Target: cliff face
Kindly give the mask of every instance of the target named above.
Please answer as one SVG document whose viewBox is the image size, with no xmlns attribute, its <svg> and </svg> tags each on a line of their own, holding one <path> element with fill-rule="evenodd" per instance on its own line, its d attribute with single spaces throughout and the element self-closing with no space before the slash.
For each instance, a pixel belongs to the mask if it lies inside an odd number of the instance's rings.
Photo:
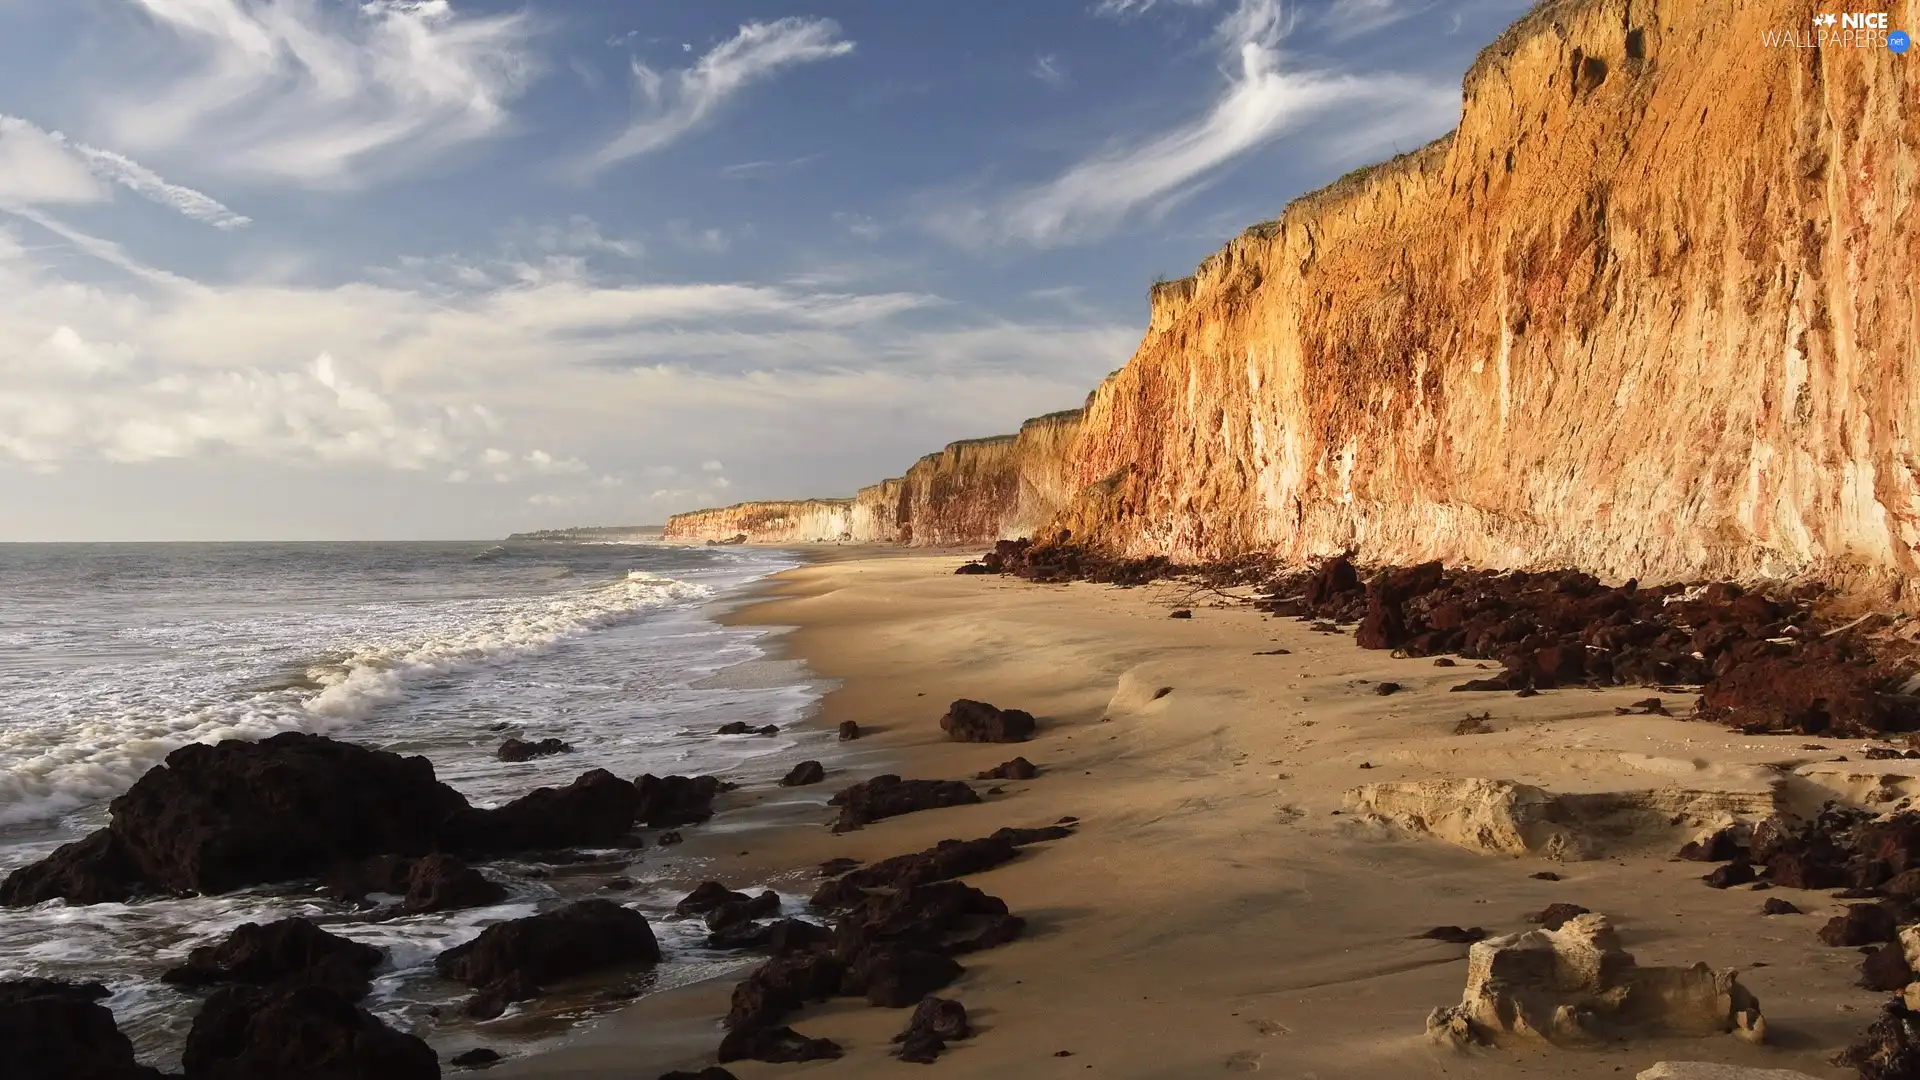
<svg viewBox="0 0 1920 1080">
<path fill-rule="evenodd" d="M 742 534 L 757 543 L 800 543 L 846 541 L 854 538 L 855 501 L 846 499 L 775 502 L 751 502 L 675 515 L 664 526 L 664 539 L 685 541 L 726 540 Z"/>
<path fill-rule="evenodd" d="M 1495 565 L 1557 564 L 1646 577 L 1853 572 L 1903 579 L 1914 572 L 1920 260 L 1920 66 L 1885 49 L 1763 49 L 1763 31 L 1808 29 L 1816 5 L 1798 0 L 1579 0 L 1544 5 L 1488 50 L 1467 77 L 1462 124 L 1452 137 L 1294 204 L 1277 222 L 1250 230 L 1205 263 L 1194 278 L 1155 290 L 1150 331 L 1132 361 L 1093 395 L 1073 458 L 1073 480 L 1088 487 L 1059 522 L 1118 550 L 1202 558 L 1255 549 L 1300 555 L 1351 547 L 1369 559 L 1443 558 Z M 1891 21 L 1911 27 L 1920 6 L 1909 0 Z"/>
<path fill-rule="evenodd" d="M 1445 559 L 1497 566 L 1570 565 L 1624 578 L 1820 574 L 1865 583 L 1912 579 L 1920 530 L 1920 377 L 1920 64 L 1882 48 L 1765 48 L 1766 32 L 1805 34 L 1818 7 L 1808 0 L 1548 0 L 1487 50 L 1466 77 L 1461 125 L 1450 137 L 1293 203 L 1278 220 L 1246 231 L 1187 279 L 1154 288 L 1148 334 L 1133 358 L 1093 393 L 1083 413 L 1031 422 L 1019 436 L 957 444 L 916 464 L 901 484 L 894 539 L 915 544 L 970 543 L 1060 527 L 1113 550 L 1199 560 L 1258 550 L 1299 557 L 1346 548 L 1369 560 Z M 1920 0 L 1885 5 L 1895 27 L 1920 25 Z"/>
</svg>

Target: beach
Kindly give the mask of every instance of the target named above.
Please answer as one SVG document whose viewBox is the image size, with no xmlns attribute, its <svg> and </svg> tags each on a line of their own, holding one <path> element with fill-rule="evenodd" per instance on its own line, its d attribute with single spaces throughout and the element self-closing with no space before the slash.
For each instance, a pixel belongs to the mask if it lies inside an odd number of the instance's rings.
<svg viewBox="0 0 1920 1080">
<path fill-rule="evenodd" d="M 964 1003 L 977 1031 L 931 1068 L 958 1076 L 1173 1078 L 1249 1072 L 1292 1077 L 1629 1077 L 1659 1061 L 1714 1061 L 1840 1077 L 1828 1060 L 1870 1022 L 1881 999 L 1857 988 L 1859 953 L 1821 945 L 1814 932 L 1844 905 L 1824 892 L 1707 888 L 1704 864 L 1671 857 L 1726 808 L 1817 803 L 1850 785 L 1901 784 L 1911 764 L 1805 768 L 1855 750 L 1841 742 L 1749 735 L 1683 719 L 1615 713 L 1654 692 L 1642 687 L 1461 694 L 1448 689 L 1476 672 L 1357 648 L 1350 633 L 1327 633 L 1173 581 L 1131 589 L 954 575 L 960 555 L 831 550 L 761 585 L 761 600 L 727 616 L 733 624 L 792 628 L 761 643 L 834 685 L 808 723 L 824 731 L 852 719 L 867 733 L 815 788 L 817 819 L 790 801 L 780 823 L 719 835 L 691 829 L 685 849 L 736 888 L 752 880 L 803 896 L 819 881 L 811 867 L 831 857 L 871 861 L 996 831 L 1078 818 L 1076 835 L 1026 847 L 1014 862 L 965 878 L 1028 920 L 1020 940 L 963 957 L 966 973 L 942 994 Z M 1444 924 L 1508 934 L 1531 929 L 1526 916 L 1558 901 L 1608 915 L 1639 963 L 1735 969 L 1765 1010 L 1767 1046 L 1726 1036 L 1645 1038 L 1570 1050 L 1535 1041 L 1463 1052 L 1434 1043 L 1424 1032 L 1430 1010 L 1460 1001 L 1469 948 L 1418 936 Z M 1362 786 L 1468 778 L 1515 781 L 1558 793 L 1622 793 L 1639 811 L 1593 824 L 1586 859 L 1478 850 L 1358 811 L 1349 793 Z M 490 1075 L 553 1078 L 643 1077 L 712 1063 L 733 978 L 652 995 L 548 1053 L 501 1064 Z M 800 1074 L 850 1078 L 922 1075 L 887 1052 L 908 1013 L 843 999 L 803 1009 L 788 1022 L 804 1034 L 841 1043 L 843 1059 L 798 1065 L 730 1064 L 742 1080 Z M 967 778 L 1019 754 L 1041 767 L 1035 780 L 975 783 L 983 803 L 905 814 L 842 835 L 828 831 L 827 795 L 882 769 L 915 779 Z M 947 742 L 938 720 L 957 697 L 1033 712 L 1039 733 L 1019 746 Z M 1781 896 L 1805 914 L 1762 916 L 1762 900 Z M 1668 693 L 1667 706 L 1683 715 L 1692 698 Z M 1455 734 L 1471 713 L 1485 733 Z"/>
</svg>

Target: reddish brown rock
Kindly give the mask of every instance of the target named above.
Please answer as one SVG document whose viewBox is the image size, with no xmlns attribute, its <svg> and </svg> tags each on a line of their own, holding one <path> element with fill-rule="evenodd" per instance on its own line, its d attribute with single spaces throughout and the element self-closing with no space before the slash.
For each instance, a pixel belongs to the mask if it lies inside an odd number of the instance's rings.
<svg viewBox="0 0 1920 1080">
<path fill-rule="evenodd" d="M 717 1056 L 721 1062 L 752 1060 L 776 1064 L 835 1059 L 843 1056 L 843 1049 L 830 1039 L 805 1037 L 789 1027 L 730 1031 L 721 1044 Z"/>
<path fill-rule="evenodd" d="M 808 760 L 797 764 L 780 781 L 781 786 L 789 787 L 806 786 L 821 782 L 825 777 L 825 770 L 819 761 Z"/>
<path fill-rule="evenodd" d="M 612 901 L 596 898 L 576 902 L 559 910 L 490 925 L 475 939 L 441 953 L 434 963 L 439 974 L 479 989 L 475 1003 L 491 1008 L 538 995 L 548 984 L 609 968 L 653 965 L 662 958 L 659 946 L 645 917 Z"/>
<path fill-rule="evenodd" d="M 810 1002 L 824 1001 L 841 993 L 846 966 L 843 960 L 831 953 L 806 951 L 772 959 L 761 965 L 735 986 L 725 1024 L 732 1032 L 741 1033 L 776 1027 L 792 1013 Z"/>
<path fill-rule="evenodd" d="M 1920 1014 L 1907 1009 L 1897 997 L 1884 1003 L 1879 1017 L 1860 1040 L 1836 1057 L 1835 1064 L 1856 1069 L 1861 1080 L 1912 1080 L 1920 1075 Z"/>
<path fill-rule="evenodd" d="M 1818 936 L 1823 943 L 1832 947 L 1854 947 L 1894 941 L 1897 935 L 1897 922 L 1893 912 L 1882 904 L 1854 904 L 1848 906 L 1843 915 L 1833 917 L 1819 932 Z"/>
<path fill-rule="evenodd" d="M 165 971 L 162 981 L 179 986 L 203 986 L 221 983 L 315 985 L 331 989 L 351 1001 L 367 995 L 372 973 L 384 959 L 384 950 L 331 934 L 303 918 L 288 918 L 264 925 L 248 922 L 233 931 L 217 945 L 194 947 L 185 963 Z"/>
<path fill-rule="evenodd" d="M 932 992 L 950 985 L 965 970 L 955 960 L 945 954 L 912 948 L 877 946 L 862 951 L 848 965 L 841 984 L 841 993 L 863 997 L 876 1007 L 903 1008 L 911 1006 Z"/>
<path fill-rule="evenodd" d="M 1015 709 L 1003 710 L 987 703 L 966 699 L 955 700 L 939 723 L 951 741 L 1005 743 L 1028 741 L 1037 729 L 1035 719 L 1030 713 Z"/>
<path fill-rule="evenodd" d="M 862 731 L 858 723 L 851 720 L 841 721 L 838 727 L 838 737 L 840 741 L 852 741 L 861 737 Z"/>
<path fill-rule="evenodd" d="M 1544 930 L 1558 930 L 1568 921 L 1578 916 L 1590 913 L 1588 908 L 1572 903 L 1557 902 L 1549 905 L 1539 913 L 1527 917 L 1527 922 L 1539 924 Z"/>
<path fill-rule="evenodd" d="M 1880 992 L 1899 991 L 1913 980 L 1914 974 L 1910 967 L 1901 944 L 1897 941 L 1885 944 L 1865 956 L 1862 963 L 1862 975 L 1857 985 L 1866 990 Z"/>
<path fill-rule="evenodd" d="M 906 780 L 894 774 L 884 774 L 846 788 L 831 799 L 830 804 L 842 808 L 833 830 L 839 832 L 852 830 L 882 819 L 930 809 L 979 803 L 980 796 L 965 782 L 954 780 Z"/>
<path fill-rule="evenodd" d="M 993 768 L 976 774 L 975 779 L 982 780 L 1032 780 L 1038 775 L 1038 769 L 1029 761 L 1023 757 L 1017 757 Z"/>
<path fill-rule="evenodd" d="M 331 990 L 312 986 L 240 987 L 221 989 L 208 1000 L 194 1020 L 186 1040 L 182 1060 L 186 1080 L 339 1080 L 350 1076 L 384 1080 L 439 1080 L 440 1066 L 434 1051 L 417 1037 L 391 1029 L 374 1016 Z"/>
<path fill-rule="evenodd" d="M 931 1064 L 945 1050 L 948 1042 L 968 1038 L 972 1033 L 965 1008 L 956 1001 L 929 996 L 919 1002 L 904 1031 L 892 1040 L 900 1046 L 896 1053 L 900 1060 L 913 1063 Z"/>
<path fill-rule="evenodd" d="M 131 1041 L 117 1027 L 112 1011 L 97 1002 L 109 996 L 107 988 L 98 984 L 69 984 L 40 979 L 0 981 L 0 1054 L 5 1054 L 0 1073 L 19 1080 L 165 1080 L 159 1070 L 138 1064 Z"/>
</svg>

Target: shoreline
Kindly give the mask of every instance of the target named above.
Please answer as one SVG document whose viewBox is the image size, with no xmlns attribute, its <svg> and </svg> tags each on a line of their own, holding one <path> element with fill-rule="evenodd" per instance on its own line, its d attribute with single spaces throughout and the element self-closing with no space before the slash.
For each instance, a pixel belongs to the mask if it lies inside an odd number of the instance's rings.
<svg viewBox="0 0 1920 1080">
<path fill-rule="evenodd" d="M 1613 714 L 1646 689 L 1570 689 L 1534 695 L 1448 693 L 1459 672 L 1356 647 L 1350 634 L 1326 634 L 1241 607 L 1195 605 L 1192 620 L 1168 620 L 1172 586 L 1041 585 L 993 576 L 955 576 L 956 554 L 911 551 L 825 557 L 763 580 L 727 624 L 788 628 L 762 644 L 836 684 L 807 722 L 827 730 L 847 718 L 868 729 L 855 758 L 916 779 L 964 778 L 1021 754 L 1043 771 L 978 805 L 924 811 L 834 836 L 816 819 L 756 832 L 748 854 L 714 862 L 714 870 L 805 891 L 816 882 L 808 867 L 834 856 L 874 860 L 996 830 L 1080 817 L 1078 835 L 1029 849 L 1015 862 L 969 878 L 1030 921 L 1020 941 L 965 957 L 967 972 L 948 992 L 974 1015 L 979 1034 L 954 1046 L 947 1070 L 972 1075 L 1166 1078 L 1275 1069 L 1300 1077 L 1629 1077 L 1661 1060 L 1697 1060 L 1843 1076 L 1827 1059 L 1862 1032 L 1881 999 L 1856 988 L 1858 953 L 1821 946 L 1813 931 L 1844 906 L 1822 893 L 1776 888 L 1806 915 L 1761 917 L 1759 893 L 1709 889 L 1697 879 L 1709 867 L 1670 858 L 1701 822 L 1612 839 L 1602 858 L 1568 862 L 1487 853 L 1358 819 L 1346 794 L 1363 783 L 1470 777 L 1516 780 L 1558 793 L 1649 792 L 1751 805 L 1774 764 L 1828 760 L 1796 736 L 1749 736 L 1704 722 Z M 1529 929 L 1524 916 L 1554 902 L 1579 903 L 1611 917 L 1640 963 L 1731 967 L 1762 1001 L 1774 1044 L 1754 1047 L 1730 1037 L 1652 1038 L 1593 1051 L 1520 1046 L 1461 1055 L 1426 1040 L 1426 1013 L 1460 999 L 1467 947 L 1417 938 L 1432 925 L 1484 926 L 1497 935 Z M 591 1080 L 710 1065 L 733 980 L 715 979 L 647 997 L 554 1050 L 491 1070 L 498 1075 Z M 843 1044 L 846 1058 L 807 1065 L 731 1064 L 743 1080 L 814 1070 L 849 1080 L 919 1074 L 886 1052 L 906 1013 L 839 1000 L 801 1011 L 793 1026 Z M 936 720 L 958 696 L 1034 712 L 1042 726 L 1021 746 L 947 743 Z M 1491 734 L 1454 735 L 1463 715 L 1490 712 Z M 822 799 L 851 780 L 844 764 L 814 789 Z M 1388 676 L 1405 688 L 1387 698 L 1374 691 Z"/>
</svg>

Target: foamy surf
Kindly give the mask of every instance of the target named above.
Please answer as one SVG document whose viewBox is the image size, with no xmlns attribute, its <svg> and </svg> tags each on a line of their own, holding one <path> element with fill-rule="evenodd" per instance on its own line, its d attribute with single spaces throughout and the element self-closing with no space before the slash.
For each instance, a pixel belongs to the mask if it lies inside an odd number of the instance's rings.
<svg viewBox="0 0 1920 1080">
<path fill-rule="evenodd" d="M 91 700 L 52 702 L 38 715 L 10 716 L 0 728 L 0 826 L 51 819 L 115 796 L 174 749 L 195 742 L 264 738 L 284 731 L 337 732 L 404 698 L 420 684 L 544 653 L 569 640 L 659 608 L 696 602 L 713 595 L 712 587 L 636 570 L 613 584 L 527 600 L 462 600 L 391 614 L 396 629 L 334 651 L 336 659 L 306 667 L 305 675 L 262 690 L 259 678 L 221 684 L 199 672 L 185 675 L 181 689 L 200 692 L 200 700 L 183 700 L 166 687 L 106 687 Z M 382 612 L 376 609 L 354 631 L 370 635 Z M 226 666 L 242 666 L 239 658 L 227 658 Z"/>
</svg>

